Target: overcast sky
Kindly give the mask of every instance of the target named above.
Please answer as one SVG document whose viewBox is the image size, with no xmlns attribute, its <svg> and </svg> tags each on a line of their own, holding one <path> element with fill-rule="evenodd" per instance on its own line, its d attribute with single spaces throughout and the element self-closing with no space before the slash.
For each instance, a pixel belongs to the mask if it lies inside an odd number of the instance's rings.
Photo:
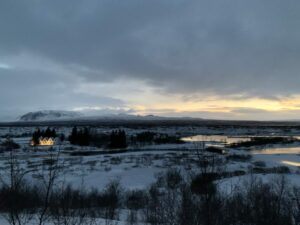
<svg viewBox="0 0 300 225">
<path fill-rule="evenodd" d="M 300 2 L 296 0 L 151 0 L 30 0 L 22 1 L 0 0 L 0 120 L 13 119 L 26 112 L 47 109 L 87 111 L 114 113 L 150 114 L 170 116 L 188 116 L 221 119 L 257 119 L 261 120 L 280 119 L 300 119 Z"/>
</svg>

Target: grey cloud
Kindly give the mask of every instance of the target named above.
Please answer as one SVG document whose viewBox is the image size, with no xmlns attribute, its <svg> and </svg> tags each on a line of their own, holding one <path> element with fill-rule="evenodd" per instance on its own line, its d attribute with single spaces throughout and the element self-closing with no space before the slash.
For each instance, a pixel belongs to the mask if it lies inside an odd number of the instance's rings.
<svg viewBox="0 0 300 225">
<path fill-rule="evenodd" d="M 70 110 L 77 107 L 84 107 L 101 105 L 103 107 L 123 107 L 124 103 L 122 100 L 105 96 L 95 96 L 84 93 L 76 93 L 74 90 L 77 84 L 76 81 L 72 82 L 72 79 L 68 77 L 63 78 L 61 75 L 31 70 L 8 70 L 0 69 L 0 106 L 1 104 L 0 114 L 2 117 L 9 116 L 12 118 L 16 118 L 20 114 L 25 113 L 29 111 L 49 109 L 59 109 Z"/>
<path fill-rule="evenodd" d="M 217 111 L 215 112 L 206 110 L 198 111 L 194 111 L 190 112 L 190 111 L 177 112 L 173 110 L 165 110 L 157 111 L 153 110 L 157 115 L 166 116 L 172 116 L 176 117 L 180 116 L 185 117 L 190 117 L 207 119 L 211 119 L 242 120 L 261 120 L 270 121 L 275 120 L 273 121 L 282 120 L 299 120 L 299 116 L 300 110 L 288 110 L 270 111 L 261 109 L 245 108 L 235 108 L 233 107 L 227 111 L 221 112 L 223 111 Z"/>
<path fill-rule="evenodd" d="M 113 115 L 132 114 L 137 113 L 137 111 L 133 109 L 129 109 L 115 108 L 111 108 L 93 109 L 86 108 L 82 110 L 86 116 L 102 116 Z"/>
<path fill-rule="evenodd" d="M 255 95 L 285 94 L 297 92 L 300 81 L 299 71 L 300 47 L 299 43 L 300 33 L 298 28 L 300 3 L 296 1 L 265 0 L 243 1 L 137 1 L 110 1 L 106 0 L 98 1 L 82 1 L 76 0 L 71 3 L 67 1 L 1 1 L 0 6 L 0 46 L 1 50 L 11 54 L 26 51 L 41 55 L 66 65 L 74 64 L 90 68 L 94 73 L 81 73 L 82 77 L 96 81 L 113 80 L 121 76 L 146 80 L 151 84 L 161 86 L 170 92 L 211 91 L 218 93 L 233 93 L 243 91 Z"/>
<path fill-rule="evenodd" d="M 299 28 L 300 16 L 300 2 L 295 0 L 251 0 L 216 1 L 206 0 L 155 0 L 151 1 L 143 0 L 118 1 L 114 0 L 75 0 L 71 2 L 66 0 L 32 1 L 15 1 L 5 0 L 0 2 L 0 59 L 25 53 L 48 59 L 73 74 L 67 78 L 65 71 L 43 71 L 28 75 L 28 70 L 19 72 L 11 78 L 7 78 L 8 72 L 0 68 L 1 92 L 11 96 L 6 99 L 1 98 L 0 102 L 8 106 L 12 101 L 16 105 L 31 105 L 37 96 L 55 104 L 56 99 L 63 99 L 71 105 L 88 104 L 99 101 L 90 97 L 70 97 L 76 85 L 70 80 L 80 78 L 85 82 L 111 82 L 120 78 L 137 79 L 146 81 L 148 85 L 160 88 L 162 92 L 181 94 L 189 96 L 199 93 L 211 93 L 230 96 L 242 93 L 239 98 L 248 98 L 254 96 L 277 100 L 279 96 L 285 96 L 299 93 L 300 78 L 299 74 L 300 64 L 300 32 Z M 105 104 L 123 104 L 120 100 L 103 97 Z M 24 92 L 36 96 L 24 102 L 22 96 Z M 47 96 L 42 90 L 56 91 L 52 97 Z M 15 92 L 9 90 L 9 85 L 15 87 Z M 35 83 L 42 78 L 42 83 Z M 16 85 L 17 81 L 24 85 Z M 58 89 L 63 85 L 63 90 Z"/>
<path fill-rule="evenodd" d="M 261 109 L 251 108 L 233 108 L 231 111 L 231 113 L 246 114 L 265 114 L 270 112 L 271 111 Z"/>
</svg>

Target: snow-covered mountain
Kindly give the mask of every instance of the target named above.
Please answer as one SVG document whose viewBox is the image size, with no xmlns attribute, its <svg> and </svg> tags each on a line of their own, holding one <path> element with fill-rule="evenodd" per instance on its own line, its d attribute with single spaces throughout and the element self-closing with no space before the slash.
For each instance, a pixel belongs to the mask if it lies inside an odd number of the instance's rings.
<svg viewBox="0 0 300 225">
<path fill-rule="evenodd" d="M 88 113 L 87 114 L 79 112 L 73 111 L 46 110 L 41 111 L 30 112 L 19 117 L 19 121 L 25 122 L 48 121 L 70 121 L 74 120 L 81 121 L 102 121 L 100 120 L 107 121 L 153 121 L 158 120 L 156 121 L 163 120 L 187 120 L 193 118 L 181 117 L 165 117 L 150 115 L 135 115 L 124 113 L 112 113 L 108 114 L 96 113 L 92 115 Z"/>
<path fill-rule="evenodd" d="M 83 116 L 81 113 L 72 111 L 68 111 L 50 110 L 44 110 L 42 111 L 30 112 L 21 116 L 19 119 L 19 121 L 43 121 L 62 120 L 67 120 L 77 118 Z"/>
</svg>

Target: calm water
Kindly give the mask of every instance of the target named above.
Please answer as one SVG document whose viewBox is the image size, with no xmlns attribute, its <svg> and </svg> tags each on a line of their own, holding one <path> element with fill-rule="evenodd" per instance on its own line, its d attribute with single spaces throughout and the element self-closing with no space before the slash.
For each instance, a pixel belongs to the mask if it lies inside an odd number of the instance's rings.
<svg viewBox="0 0 300 225">
<path fill-rule="evenodd" d="M 270 155 L 283 154 L 300 154 L 300 147 L 282 147 L 278 148 L 269 148 L 258 150 L 251 151 L 253 155 L 260 154 Z"/>
<path fill-rule="evenodd" d="M 281 164 L 292 166 L 300 167 L 300 146 L 292 147 L 287 147 L 283 146 L 281 147 L 267 147 L 265 148 L 257 147 L 257 150 L 252 150 L 250 153 L 260 158 L 261 157 L 266 160 L 275 161 Z M 224 147 L 226 144 L 230 144 L 242 142 L 251 140 L 251 136 L 237 136 L 217 135 L 197 135 L 183 138 L 181 139 L 187 142 L 206 142 L 207 146 L 213 145 L 214 146 Z M 300 140 L 300 136 L 294 136 L 294 138 Z"/>
<path fill-rule="evenodd" d="M 209 142 L 217 142 L 221 144 L 230 144 L 242 142 L 251 140 L 250 139 L 250 137 L 245 136 L 235 136 L 217 135 L 197 135 L 193 136 L 187 137 L 182 138 L 183 141 L 190 142 L 202 142 L 200 141 Z"/>
<path fill-rule="evenodd" d="M 197 135 L 193 136 L 181 138 L 181 140 L 188 142 L 209 142 L 221 144 L 225 145 L 226 144 L 231 144 L 243 142 L 248 141 L 250 141 L 254 136 L 235 136 L 219 135 Z M 287 150 L 290 148 L 279 148 L 278 150 L 274 149 L 270 149 L 272 150 L 277 151 L 285 151 L 285 149 Z M 298 136 L 293 136 L 293 138 L 300 140 L 300 137 Z M 256 137 L 273 137 L 271 136 L 255 136 Z M 297 151 L 295 150 L 290 150 L 293 151 Z M 282 136 L 280 137 L 284 137 L 286 136 Z M 291 136 L 287 136 L 285 137 L 289 137 Z M 284 150 L 279 150 L 282 149 Z M 278 153 L 273 153 L 276 154 Z"/>
</svg>

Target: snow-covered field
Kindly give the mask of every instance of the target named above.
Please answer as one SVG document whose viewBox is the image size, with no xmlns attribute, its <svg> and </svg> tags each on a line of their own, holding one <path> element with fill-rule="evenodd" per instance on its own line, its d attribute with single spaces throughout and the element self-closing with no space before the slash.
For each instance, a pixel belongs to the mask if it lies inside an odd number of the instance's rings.
<svg viewBox="0 0 300 225">
<path fill-rule="evenodd" d="M 134 146 L 129 146 L 126 153 L 110 154 L 108 153 L 90 156 L 72 156 L 64 149 L 74 149 L 71 151 L 94 151 L 105 150 L 94 147 L 85 147 L 71 146 L 67 141 L 59 146 L 53 146 L 54 152 L 60 150 L 60 159 L 63 166 L 60 178 L 76 187 L 80 185 L 84 182 L 86 188 L 102 188 L 112 180 L 119 180 L 123 186 L 129 189 L 144 188 L 151 184 L 155 179 L 158 174 L 172 168 L 177 168 L 181 170 L 183 174 L 188 174 L 192 171 L 197 168 L 197 149 L 201 148 L 200 143 L 205 143 L 205 146 L 216 146 L 225 148 L 226 144 L 247 141 L 252 135 L 267 136 L 274 136 L 279 135 L 296 137 L 300 136 L 300 130 L 296 129 L 290 129 L 287 133 L 285 129 L 248 127 L 234 128 L 227 127 L 223 128 L 203 127 L 151 127 L 138 129 L 128 128 L 123 128 L 129 136 L 130 135 L 145 131 L 149 131 L 181 136 L 186 143 L 184 144 L 169 144 Z M 300 162 L 300 143 L 297 142 L 289 145 L 270 145 L 257 148 L 252 148 L 251 151 L 243 149 L 234 149 L 226 148 L 227 155 L 217 156 L 223 158 L 225 163 L 224 170 L 231 172 L 238 171 L 243 171 L 247 174 L 254 167 L 270 168 L 274 167 L 285 166 L 289 168 L 291 173 L 298 177 Z M 34 148 L 29 145 L 31 138 L 31 133 L 37 128 L 33 127 L 0 127 L 0 134 L 2 142 L 8 134 L 17 143 L 21 145 L 21 149 L 16 151 L 22 167 L 31 171 L 28 176 L 31 179 L 38 179 L 38 174 L 41 169 L 45 168 L 49 156 L 48 147 L 42 147 Z M 251 159 L 242 161 L 228 158 L 228 155 L 252 155 Z M 3 170 L 7 167 L 7 153 L 0 154 L 0 165 Z M 67 136 L 71 131 L 71 127 L 56 127 L 57 133 L 63 133 Z M 102 127 L 94 128 L 98 132 L 109 133 L 113 128 Z"/>
<path fill-rule="evenodd" d="M 107 220 L 100 218 L 96 218 L 89 222 L 88 220 L 87 224 L 100 225 L 108 224 L 109 225 L 127 225 L 128 223 L 125 218 L 120 218 L 120 220 Z M 9 225 L 12 223 L 9 223 L 7 219 L 3 216 L 0 215 L 0 224 L 3 225 Z M 30 221 L 25 224 L 28 225 L 33 225 L 37 224 L 37 221 L 33 220 L 30 220 Z M 48 222 L 46 221 L 42 224 L 45 225 L 51 225 L 54 223 L 52 222 Z M 146 224 L 141 222 L 142 223 L 137 222 L 136 225 L 142 225 Z M 75 223 L 78 224 L 78 223 L 79 222 Z"/>
<path fill-rule="evenodd" d="M 141 132 L 148 131 L 179 136 L 186 143 L 180 144 L 159 144 L 129 145 L 125 151 L 117 152 L 103 148 L 91 147 L 83 147 L 72 145 L 67 141 L 51 147 L 44 146 L 36 147 L 30 146 L 31 134 L 37 129 L 33 127 L 1 127 L 0 132 L 0 142 L 4 141 L 8 135 L 22 147 L 14 151 L 20 167 L 27 171 L 26 179 L 33 183 L 42 182 L 41 173 L 47 170 L 50 160 L 59 153 L 59 179 L 55 182 L 69 184 L 75 188 L 89 190 L 95 189 L 102 190 L 112 181 L 118 181 L 125 190 L 145 189 L 155 182 L 160 175 L 170 169 L 179 169 L 182 175 L 186 177 L 191 176 L 199 171 L 199 161 L 202 157 L 213 156 L 218 159 L 218 171 L 227 175 L 216 181 L 217 186 L 222 193 L 229 194 L 234 192 L 236 188 L 242 188 L 251 178 L 259 179 L 265 182 L 270 182 L 284 175 L 290 184 L 300 186 L 300 141 L 287 144 L 270 144 L 257 147 L 253 146 L 249 148 L 230 148 L 229 144 L 248 141 L 254 136 L 279 136 L 300 138 L 300 129 L 289 129 L 288 133 L 284 129 L 243 127 L 239 128 L 187 127 L 171 127 L 123 128 L 127 135 L 134 135 Z M 3 151 L 0 155 L 0 172 L 4 180 L 9 168 L 8 160 L 11 153 Z M 225 149 L 226 154 L 220 154 L 203 151 L 203 147 L 213 146 Z M 56 132 L 62 134 L 69 135 L 72 127 L 57 127 Z M 109 134 L 115 128 L 100 127 L 94 128 L 97 132 Z M 118 221 L 109 221 L 113 224 L 126 224 L 123 218 Z M 92 155 L 73 154 L 73 153 L 92 152 Z M 8 224 L 1 217 L 0 224 Z M 99 219 L 100 224 L 105 222 Z"/>
</svg>

